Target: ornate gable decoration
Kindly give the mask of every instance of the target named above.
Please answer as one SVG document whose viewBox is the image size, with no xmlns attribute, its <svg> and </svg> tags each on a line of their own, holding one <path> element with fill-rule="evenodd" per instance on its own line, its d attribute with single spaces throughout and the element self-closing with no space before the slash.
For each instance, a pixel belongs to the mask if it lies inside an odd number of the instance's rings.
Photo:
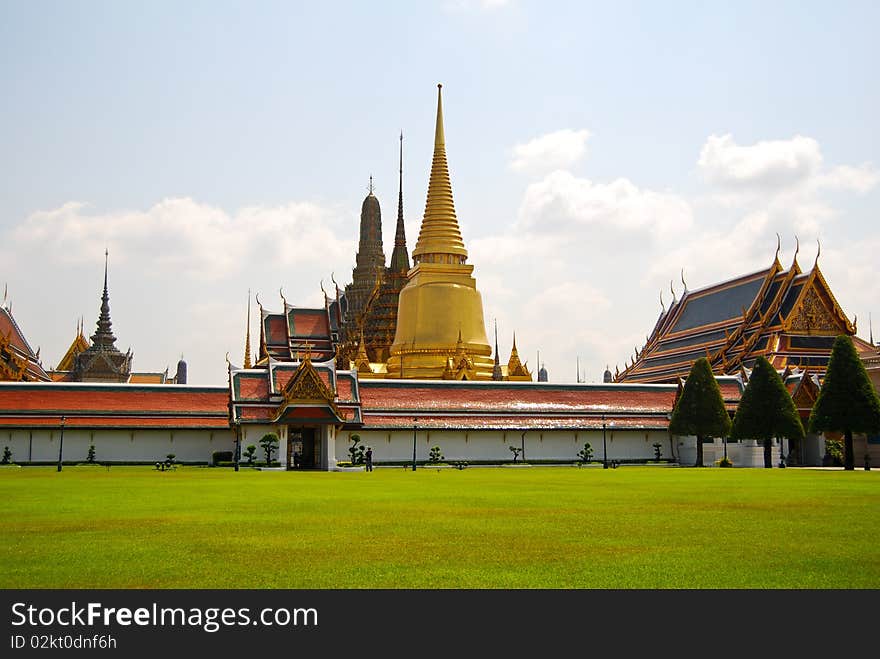
<svg viewBox="0 0 880 659">
<path fill-rule="evenodd" d="M 810 286 L 801 298 L 786 323 L 789 331 L 825 333 L 838 333 L 845 329 L 844 325 L 828 307 L 821 298 L 815 286 Z"/>
<path fill-rule="evenodd" d="M 287 385 L 282 393 L 284 399 L 279 409 L 281 409 L 292 402 L 301 401 L 318 401 L 325 402 L 335 410 L 335 394 L 321 379 L 311 361 L 310 357 L 306 356 L 298 369 Z"/>
<path fill-rule="evenodd" d="M 801 380 L 797 386 L 792 397 L 796 407 L 799 409 L 812 409 L 815 402 L 818 397 L 819 390 L 817 386 L 810 376 L 808 371 L 804 371 L 802 375 Z"/>
<path fill-rule="evenodd" d="M 13 381 L 21 381 L 27 379 L 27 362 L 16 354 L 11 344 L 9 335 L 4 336 L 0 334 L 0 380 Z"/>
</svg>

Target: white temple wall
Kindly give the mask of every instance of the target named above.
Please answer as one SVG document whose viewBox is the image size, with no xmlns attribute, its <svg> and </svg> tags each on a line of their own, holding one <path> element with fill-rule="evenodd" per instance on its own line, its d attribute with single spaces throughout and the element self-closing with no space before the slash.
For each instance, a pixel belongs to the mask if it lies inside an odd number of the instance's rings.
<svg viewBox="0 0 880 659">
<path fill-rule="evenodd" d="M 63 438 L 63 462 L 85 462 L 90 444 L 95 446 L 95 459 L 99 462 L 151 462 L 164 461 L 169 453 L 174 453 L 177 462 L 210 462 L 213 451 L 234 450 L 234 435 L 231 430 L 183 429 L 166 430 L 138 429 L 97 429 L 65 428 Z M 8 444 L 13 454 L 13 461 L 22 464 L 29 462 L 57 462 L 61 437 L 60 428 L 42 429 L 28 430 L 0 430 L 0 450 Z"/>
<path fill-rule="evenodd" d="M 591 444 L 595 462 L 603 459 L 602 430 L 560 430 L 526 431 L 523 439 L 522 431 L 418 429 L 416 433 L 416 461 L 427 461 L 432 446 L 439 446 L 445 461 L 480 461 L 487 460 L 508 461 L 514 459 L 510 446 L 521 448 L 524 444 L 526 461 L 550 460 L 573 461 L 586 442 Z M 351 435 L 360 435 L 362 445 L 372 447 L 374 462 L 401 462 L 413 460 L 413 430 L 362 430 L 340 431 L 336 439 L 336 459 L 341 462 L 350 460 Z M 606 431 L 607 460 L 654 460 L 654 442 L 661 443 L 661 460 L 670 459 L 669 437 L 666 431 L 627 430 L 614 432 Z"/>
</svg>

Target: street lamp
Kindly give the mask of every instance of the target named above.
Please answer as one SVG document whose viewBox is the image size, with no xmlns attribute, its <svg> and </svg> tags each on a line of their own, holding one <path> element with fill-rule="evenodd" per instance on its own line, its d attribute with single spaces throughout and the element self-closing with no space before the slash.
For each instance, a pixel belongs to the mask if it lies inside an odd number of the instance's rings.
<svg viewBox="0 0 880 659">
<path fill-rule="evenodd" d="M 521 447 L 522 459 L 524 463 L 525 461 L 524 439 L 526 433 L 524 430 L 521 435 Z"/>
<path fill-rule="evenodd" d="M 416 443 L 417 423 L 418 419 L 413 417 L 414 428 L 413 426 L 413 446 L 412 467 L 412 471 L 416 471 Z"/>
<path fill-rule="evenodd" d="M 603 440 L 603 469 L 608 469 L 607 457 L 606 434 L 606 423 L 605 416 L 603 413 L 602 418 Z"/>
<path fill-rule="evenodd" d="M 234 471 L 239 472 L 240 451 L 241 437 L 241 422 L 240 417 L 237 413 L 234 420 L 236 443 L 234 457 Z"/>
<path fill-rule="evenodd" d="M 62 470 L 63 441 L 64 428 L 65 424 L 65 416 L 62 415 L 60 418 L 60 434 L 59 451 L 57 467 L 57 472 L 61 472 Z"/>
</svg>

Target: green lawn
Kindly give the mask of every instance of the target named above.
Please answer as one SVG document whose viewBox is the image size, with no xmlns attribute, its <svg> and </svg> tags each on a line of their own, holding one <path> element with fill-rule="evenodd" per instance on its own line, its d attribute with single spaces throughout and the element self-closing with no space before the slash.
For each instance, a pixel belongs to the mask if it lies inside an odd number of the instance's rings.
<svg viewBox="0 0 880 659">
<path fill-rule="evenodd" d="M 627 466 L 617 469 L 563 467 L 438 469 L 378 469 L 372 473 L 271 472 L 185 467 L 164 474 L 145 467 L 65 467 L 60 475 L 53 467 L 1 468 L 0 483 L 4 520 L 0 542 L 1 588 L 866 588 L 880 588 L 880 472 L 791 469 L 706 469 Z"/>
</svg>

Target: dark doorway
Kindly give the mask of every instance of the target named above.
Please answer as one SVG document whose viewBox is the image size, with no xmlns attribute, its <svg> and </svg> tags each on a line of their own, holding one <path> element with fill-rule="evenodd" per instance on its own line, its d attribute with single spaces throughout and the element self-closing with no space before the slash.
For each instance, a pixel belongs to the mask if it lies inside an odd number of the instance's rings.
<svg viewBox="0 0 880 659">
<path fill-rule="evenodd" d="M 288 427 L 288 469 L 316 469 L 321 467 L 320 445 L 316 439 L 316 433 L 314 428 L 300 428 Z"/>
</svg>

